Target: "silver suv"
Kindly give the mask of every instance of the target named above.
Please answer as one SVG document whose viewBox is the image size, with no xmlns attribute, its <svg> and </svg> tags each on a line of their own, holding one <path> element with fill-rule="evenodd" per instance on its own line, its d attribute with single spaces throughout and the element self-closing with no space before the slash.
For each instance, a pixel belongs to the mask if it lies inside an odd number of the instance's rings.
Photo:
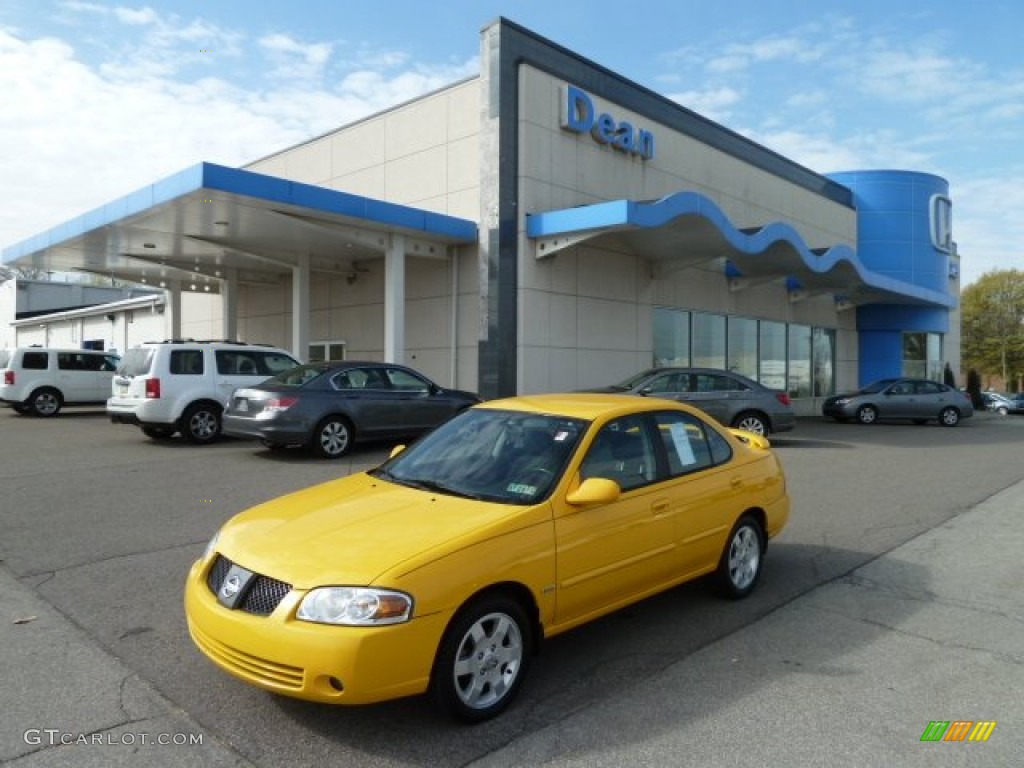
<svg viewBox="0 0 1024 768">
<path fill-rule="evenodd" d="M 0 350 L 0 400 L 21 414 L 30 414 L 42 417 L 54 417 L 66 405 L 101 405 L 109 395 L 112 378 L 120 358 L 111 352 L 77 349 L 62 349 L 38 347 L 24 347 L 11 350 Z"/>
<path fill-rule="evenodd" d="M 175 340 L 142 344 L 126 352 L 112 380 L 107 412 L 114 423 L 138 425 L 150 439 L 167 439 L 179 431 L 187 441 L 199 444 L 212 442 L 221 434 L 221 415 L 235 389 L 253 385 L 300 364 L 287 351 L 273 347 L 236 342 Z"/>
</svg>

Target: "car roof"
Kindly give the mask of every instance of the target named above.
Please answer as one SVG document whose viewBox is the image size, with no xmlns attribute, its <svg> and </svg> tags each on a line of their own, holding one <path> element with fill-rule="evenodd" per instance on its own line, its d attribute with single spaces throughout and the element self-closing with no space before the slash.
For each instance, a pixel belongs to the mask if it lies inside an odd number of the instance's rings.
<svg viewBox="0 0 1024 768">
<path fill-rule="evenodd" d="M 554 393 L 548 394 L 524 395 L 487 401 L 474 407 L 478 408 L 512 410 L 548 415 L 555 415 L 593 420 L 603 417 L 614 417 L 631 413 L 661 410 L 675 410 L 691 412 L 690 408 L 672 401 L 659 399 L 647 399 L 625 394 L 581 393 Z"/>
</svg>

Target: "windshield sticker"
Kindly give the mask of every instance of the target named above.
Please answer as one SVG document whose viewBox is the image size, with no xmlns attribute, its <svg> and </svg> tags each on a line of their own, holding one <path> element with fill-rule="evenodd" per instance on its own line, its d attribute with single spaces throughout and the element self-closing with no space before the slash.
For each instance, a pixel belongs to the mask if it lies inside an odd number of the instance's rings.
<svg viewBox="0 0 1024 768">
<path fill-rule="evenodd" d="M 554 436 L 554 442 L 560 442 L 565 441 L 569 436 L 569 432 L 564 430 L 559 430 Z"/>
<path fill-rule="evenodd" d="M 507 488 L 507 492 L 512 493 L 530 496 L 534 495 L 537 490 L 536 486 L 518 483 L 510 483 Z"/>
<path fill-rule="evenodd" d="M 690 443 L 686 425 L 682 423 L 677 422 L 670 425 L 670 432 L 676 451 L 683 466 L 689 466 L 696 463 L 696 458 Z"/>
</svg>

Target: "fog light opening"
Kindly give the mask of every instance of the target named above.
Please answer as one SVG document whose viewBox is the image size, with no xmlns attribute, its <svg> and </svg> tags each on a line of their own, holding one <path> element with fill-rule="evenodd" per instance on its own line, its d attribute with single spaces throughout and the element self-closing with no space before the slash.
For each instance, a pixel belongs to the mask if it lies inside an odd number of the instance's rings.
<svg viewBox="0 0 1024 768">
<path fill-rule="evenodd" d="M 344 688 L 343 684 L 341 680 L 333 676 L 328 678 L 328 682 L 331 687 L 335 690 L 339 692 L 343 692 Z"/>
</svg>

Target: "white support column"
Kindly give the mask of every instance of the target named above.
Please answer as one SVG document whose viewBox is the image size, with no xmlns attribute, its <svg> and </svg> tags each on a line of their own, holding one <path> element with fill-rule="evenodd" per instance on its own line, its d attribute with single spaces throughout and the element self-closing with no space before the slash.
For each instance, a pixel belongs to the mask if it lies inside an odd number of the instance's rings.
<svg viewBox="0 0 1024 768">
<path fill-rule="evenodd" d="M 292 267 L 292 341 L 291 350 L 294 356 L 301 361 L 306 361 L 309 353 L 310 284 L 310 266 L 308 254 L 302 254 L 297 256 L 298 264 Z"/>
<path fill-rule="evenodd" d="M 385 362 L 403 363 L 405 356 L 404 326 L 405 318 L 405 238 L 398 234 L 390 234 L 385 258 Z"/>
<path fill-rule="evenodd" d="M 238 337 L 238 282 L 236 269 L 224 269 L 220 284 L 220 290 L 222 302 L 222 330 L 223 338 L 236 341 Z"/>
<path fill-rule="evenodd" d="M 170 280 L 166 282 L 167 300 L 165 305 L 165 330 L 169 331 L 169 338 L 174 339 L 181 338 L 181 282 L 176 280 Z M 166 317 L 169 313 L 169 318 Z"/>
</svg>

